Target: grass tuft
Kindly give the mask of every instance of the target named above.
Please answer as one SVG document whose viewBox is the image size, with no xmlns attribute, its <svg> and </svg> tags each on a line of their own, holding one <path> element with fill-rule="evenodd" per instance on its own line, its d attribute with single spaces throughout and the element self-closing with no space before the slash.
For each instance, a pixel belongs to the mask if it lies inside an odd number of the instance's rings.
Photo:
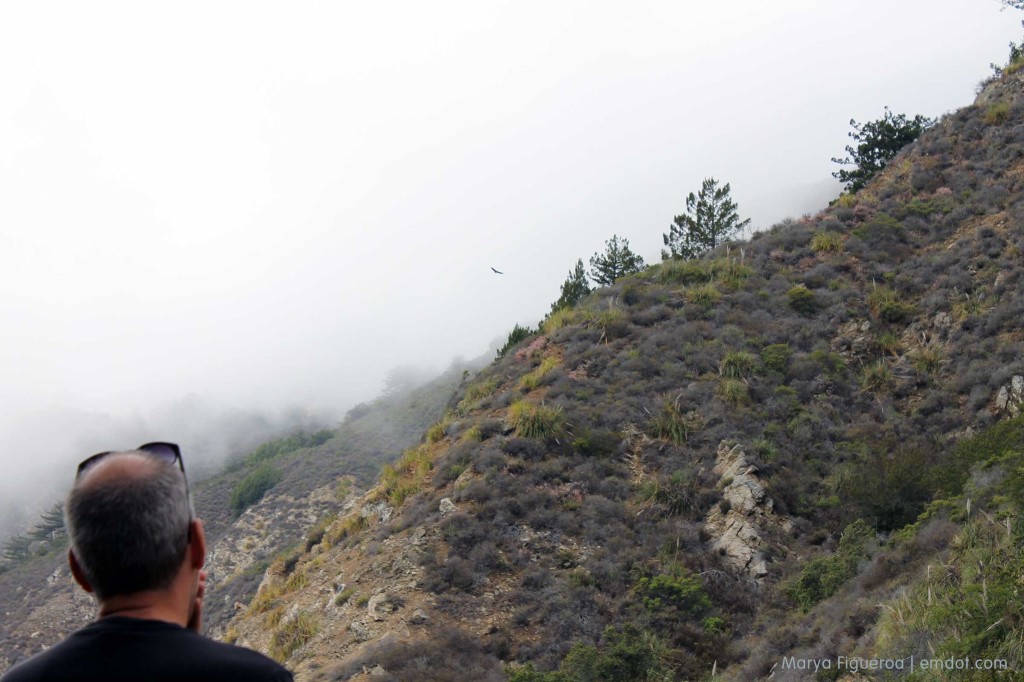
<svg viewBox="0 0 1024 682">
<path fill-rule="evenodd" d="M 559 365 L 559 358 L 555 356 L 551 356 L 544 359 L 539 366 L 534 369 L 520 378 L 519 384 L 519 388 L 524 391 L 528 392 L 533 390 L 540 386 L 546 375 L 552 370 Z"/>
<path fill-rule="evenodd" d="M 818 253 L 837 253 L 843 250 L 843 240 L 842 235 L 833 231 L 822 231 L 814 235 L 811 242 L 811 246 L 812 250 Z"/>
<path fill-rule="evenodd" d="M 563 419 L 560 406 L 553 408 L 528 402 L 524 400 L 519 400 L 511 405 L 508 412 L 508 419 L 510 424 L 515 430 L 517 436 L 528 438 L 544 438 L 554 435 L 560 431 L 563 423 Z"/>
<path fill-rule="evenodd" d="M 280 662 L 286 661 L 297 649 L 305 644 L 317 634 L 320 628 L 320 624 L 315 614 L 307 611 L 300 611 L 293 617 L 284 622 L 273 634 L 270 650 L 271 655 Z"/>
</svg>

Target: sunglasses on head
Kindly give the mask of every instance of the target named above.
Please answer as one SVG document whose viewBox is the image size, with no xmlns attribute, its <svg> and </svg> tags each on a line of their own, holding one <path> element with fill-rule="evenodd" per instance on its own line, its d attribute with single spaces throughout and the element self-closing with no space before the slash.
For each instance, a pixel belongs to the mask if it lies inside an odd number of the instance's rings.
<svg viewBox="0 0 1024 682">
<path fill-rule="evenodd" d="M 185 473 L 180 449 L 177 444 L 164 442 L 152 442 L 140 446 L 135 450 L 143 452 L 171 464 L 177 464 L 183 475 Z M 121 451 L 105 451 L 94 455 L 81 462 L 78 467 L 76 477 L 81 477 L 83 473 L 107 456 Z"/>
</svg>

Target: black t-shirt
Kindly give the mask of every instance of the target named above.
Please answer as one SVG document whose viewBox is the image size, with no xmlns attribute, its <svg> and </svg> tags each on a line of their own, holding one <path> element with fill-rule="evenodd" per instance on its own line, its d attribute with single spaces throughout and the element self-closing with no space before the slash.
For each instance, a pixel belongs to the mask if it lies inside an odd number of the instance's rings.
<svg viewBox="0 0 1024 682">
<path fill-rule="evenodd" d="M 62 642 L 16 666 L 0 678 L 0 682 L 231 682 L 293 682 L 292 674 L 272 660 L 252 650 L 213 641 L 185 628 L 168 622 L 112 616 L 97 621 L 75 632 Z"/>
</svg>

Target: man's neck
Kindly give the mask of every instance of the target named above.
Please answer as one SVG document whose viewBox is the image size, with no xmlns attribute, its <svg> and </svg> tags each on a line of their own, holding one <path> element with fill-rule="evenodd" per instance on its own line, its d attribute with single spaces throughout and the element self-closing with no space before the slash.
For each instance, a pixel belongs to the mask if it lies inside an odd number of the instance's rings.
<svg viewBox="0 0 1024 682">
<path fill-rule="evenodd" d="M 162 621 L 179 625 L 185 627 L 189 615 L 169 601 L 165 593 L 149 591 L 130 595 L 120 595 L 107 598 L 100 603 L 99 614 L 100 618 L 115 616 Z"/>
</svg>

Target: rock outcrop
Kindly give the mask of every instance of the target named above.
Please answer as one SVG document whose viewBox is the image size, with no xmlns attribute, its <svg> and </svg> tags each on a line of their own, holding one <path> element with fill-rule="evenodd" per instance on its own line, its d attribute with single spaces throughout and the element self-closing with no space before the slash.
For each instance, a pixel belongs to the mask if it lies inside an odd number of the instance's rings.
<svg viewBox="0 0 1024 682">
<path fill-rule="evenodd" d="M 1008 413 L 1010 417 L 1015 417 L 1019 415 L 1024 404 L 1024 375 L 1014 375 L 1009 381 L 998 389 L 995 399 L 995 406 L 998 411 L 1004 413 Z"/>
<path fill-rule="evenodd" d="M 717 450 L 717 462 L 713 470 L 718 475 L 722 489 L 722 502 L 708 514 L 704 527 L 712 538 L 712 549 L 718 552 L 735 569 L 755 579 L 760 579 L 768 574 L 768 562 L 763 552 L 765 531 L 773 526 L 788 531 L 791 523 L 773 512 L 774 503 L 759 480 L 757 467 L 748 460 L 740 444 L 731 446 L 724 440 Z"/>
</svg>

